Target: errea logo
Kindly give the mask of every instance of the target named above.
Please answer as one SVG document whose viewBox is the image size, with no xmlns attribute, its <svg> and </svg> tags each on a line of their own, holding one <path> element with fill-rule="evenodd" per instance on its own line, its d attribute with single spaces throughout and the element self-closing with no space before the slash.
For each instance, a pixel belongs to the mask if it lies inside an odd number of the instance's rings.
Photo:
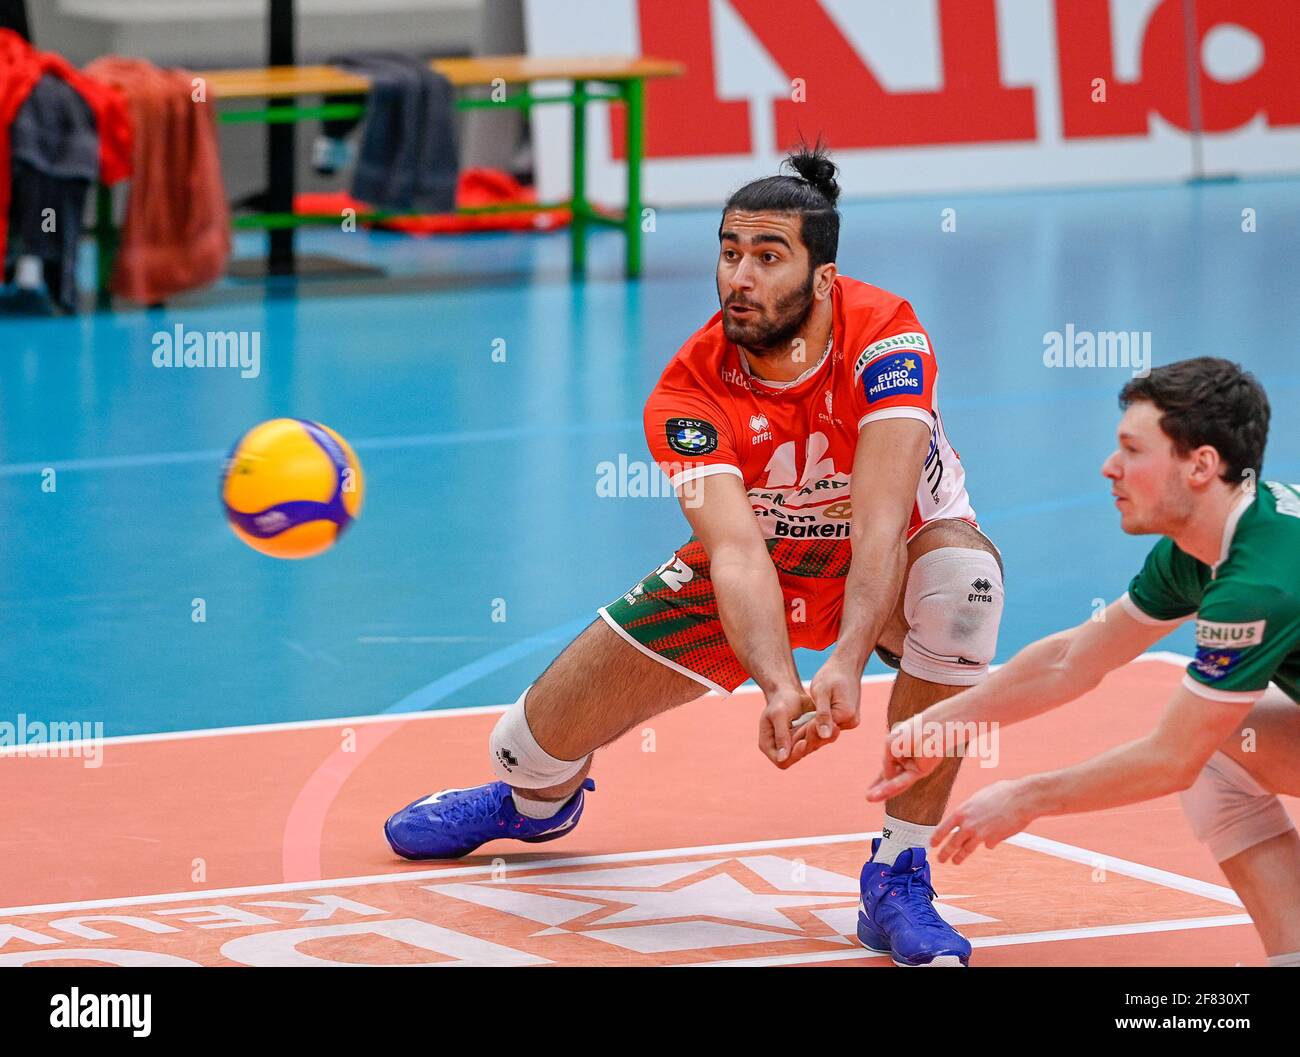
<svg viewBox="0 0 1300 1057">
<path fill-rule="evenodd" d="M 1198 620 L 1196 626 L 1196 642 L 1198 647 L 1239 649 L 1259 645 L 1263 640 L 1266 624 L 1265 620 L 1251 622 L 1231 623 Z"/>
</svg>

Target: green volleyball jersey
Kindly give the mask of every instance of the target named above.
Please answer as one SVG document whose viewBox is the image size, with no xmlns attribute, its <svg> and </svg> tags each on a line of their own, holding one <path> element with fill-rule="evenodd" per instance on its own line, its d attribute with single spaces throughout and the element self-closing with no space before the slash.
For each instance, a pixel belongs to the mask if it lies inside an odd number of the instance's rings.
<svg viewBox="0 0 1300 1057">
<path fill-rule="evenodd" d="M 1145 623 L 1176 623 L 1195 614 L 1197 650 L 1183 684 L 1203 696 L 1224 700 L 1253 700 L 1273 682 L 1295 701 L 1300 702 L 1300 487 L 1265 481 L 1253 497 L 1247 494 L 1228 516 L 1220 561 L 1212 567 L 1183 552 L 1168 537 L 1159 540 L 1132 581 L 1124 601 L 1127 612 Z"/>
</svg>

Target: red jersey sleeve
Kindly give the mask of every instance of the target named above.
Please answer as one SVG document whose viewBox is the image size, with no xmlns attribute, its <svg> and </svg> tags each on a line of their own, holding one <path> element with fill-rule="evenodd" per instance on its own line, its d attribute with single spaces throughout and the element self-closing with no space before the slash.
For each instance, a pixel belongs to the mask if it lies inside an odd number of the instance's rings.
<svg viewBox="0 0 1300 1057">
<path fill-rule="evenodd" d="M 903 301 L 896 313 L 870 340 L 853 361 L 855 398 L 860 428 L 868 422 L 888 418 L 915 418 L 929 425 L 934 422 L 934 395 L 937 376 L 937 364 L 928 335 L 917 319 L 911 305 Z"/>
<path fill-rule="evenodd" d="M 725 415 L 713 394 L 675 379 L 671 370 L 658 383 L 647 401 L 644 412 L 644 427 L 649 450 L 676 489 L 692 480 L 719 473 L 732 473 L 744 480 L 729 418 Z"/>
</svg>

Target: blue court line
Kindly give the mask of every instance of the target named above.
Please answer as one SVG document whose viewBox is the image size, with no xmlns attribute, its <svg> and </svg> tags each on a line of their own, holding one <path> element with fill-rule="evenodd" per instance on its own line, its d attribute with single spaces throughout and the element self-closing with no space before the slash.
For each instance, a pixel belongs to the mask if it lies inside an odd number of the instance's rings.
<svg viewBox="0 0 1300 1057">
<path fill-rule="evenodd" d="M 479 658 L 418 689 L 397 703 L 383 710 L 384 714 L 413 712 L 429 709 L 452 694 L 483 677 L 556 642 L 568 643 L 598 617 L 593 612 L 514 643 Z"/>
<path fill-rule="evenodd" d="M 642 429 L 642 419 L 628 419 L 613 422 L 575 424 L 564 426 L 535 425 L 483 430 L 363 438 L 351 443 L 357 451 L 377 451 L 467 444 Z M 228 455 L 228 449 L 210 449 L 180 452 L 166 452 L 35 462 L 0 464 L 0 478 L 42 473 L 46 468 L 64 472 L 123 469 L 221 461 Z M 1070 402 L 1118 394 L 1118 389 L 1092 387 L 1049 393 L 944 397 L 944 409 L 975 408 L 987 411 L 997 406 Z M 1271 391 L 1293 388 L 1300 383 L 1274 381 L 1268 386 Z"/>
<path fill-rule="evenodd" d="M 591 613 L 580 617 L 486 654 L 417 689 L 397 703 L 383 710 L 384 714 L 416 712 L 434 708 L 442 701 L 480 679 L 557 642 L 566 644 L 574 638 L 596 618 Z M 979 517 L 981 524 L 1004 519 L 1025 516 L 1100 503 L 1112 499 L 1107 491 L 1038 501 L 1000 509 Z"/>
<path fill-rule="evenodd" d="M 643 429 L 641 419 L 603 423 L 588 423 L 560 426 L 537 425 L 486 430 L 364 438 L 351 443 L 357 451 L 375 451 L 419 447 L 448 446 L 498 441 Z M 0 464 L 0 478 L 39 473 L 49 468 L 59 471 L 87 471 L 220 461 L 228 455 L 228 449 L 210 449 L 183 452 L 155 453 L 37 462 Z"/>
<path fill-rule="evenodd" d="M 394 705 L 384 709 L 383 713 L 400 713 L 427 710 L 457 691 L 490 674 L 551 644 L 570 641 L 595 619 L 592 615 L 585 615 L 485 655 L 418 689 Z M 977 515 L 982 525 L 1014 518 L 1020 518 L 1112 502 L 1109 491 L 1103 488 L 1095 492 L 1035 501 L 997 509 Z M 1289 474 L 1300 468 L 1300 464 L 1290 463 L 1277 468 L 1272 476 L 1280 476 L 1276 470 L 1283 470 Z"/>
</svg>

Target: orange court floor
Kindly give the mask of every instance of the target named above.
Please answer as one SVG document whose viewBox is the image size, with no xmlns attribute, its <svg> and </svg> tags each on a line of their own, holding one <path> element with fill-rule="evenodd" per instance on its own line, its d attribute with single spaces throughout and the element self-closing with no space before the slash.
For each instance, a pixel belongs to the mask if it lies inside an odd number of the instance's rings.
<svg viewBox="0 0 1300 1057">
<path fill-rule="evenodd" d="M 726 700 L 710 695 L 651 721 L 600 753 L 591 773 L 598 785 L 575 832 L 542 847 L 497 841 L 456 862 L 409 863 L 393 855 L 381 834 L 388 813 L 434 790 L 487 781 L 486 738 L 503 706 L 105 739 L 97 755 L 23 756 L 10 750 L 0 762 L 0 795 L 10 817 L 0 862 L 0 964 L 273 965 L 431 964 L 524 965 L 823 965 L 892 968 L 889 958 L 864 951 L 855 940 L 858 875 L 883 808 L 862 798 L 879 765 L 888 679 L 863 680 L 863 726 L 783 773 L 763 758 L 755 742 L 762 695 L 746 688 Z M 942 914 L 973 941 L 972 966 L 1262 965 L 1265 957 L 1250 922 L 1207 851 L 1193 839 L 1174 795 L 1095 814 L 1040 819 L 1008 843 L 933 870 Z M 1173 654 L 1153 654 L 1132 663 L 1075 704 L 999 733 L 983 759 L 967 759 L 954 792 L 953 807 L 985 784 L 1075 762 L 1150 730 L 1182 671 Z"/>
</svg>

